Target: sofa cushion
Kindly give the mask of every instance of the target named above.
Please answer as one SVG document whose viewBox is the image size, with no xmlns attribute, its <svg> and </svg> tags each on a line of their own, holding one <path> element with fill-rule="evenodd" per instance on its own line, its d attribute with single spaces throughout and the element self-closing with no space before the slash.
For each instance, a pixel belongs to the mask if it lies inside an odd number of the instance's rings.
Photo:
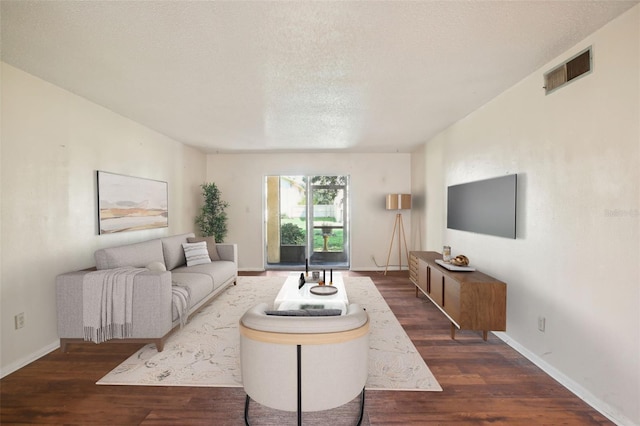
<svg viewBox="0 0 640 426">
<path fill-rule="evenodd" d="M 164 260 L 162 242 L 158 239 L 127 245 L 97 250 L 94 254 L 96 265 L 96 269 L 101 270 L 106 269 L 110 269 L 128 266 L 142 268 L 153 262 L 160 262 L 164 264 Z"/>
<path fill-rule="evenodd" d="M 204 298 L 210 296 L 214 289 L 213 281 L 211 277 L 206 274 L 185 272 L 178 272 L 172 271 L 171 275 L 172 283 L 179 286 L 186 287 L 189 289 L 190 299 L 190 304 L 189 311 L 194 306 L 201 302 Z M 178 316 L 176 308 L 174 306 L 172 313 L 172 319 L 173 321 L 177 320 Z"/>
<path fill-rule="evenodd" d="M 297 309 L 295 310 L 266 310 L 265 313 L 266 315 L 281 316 L 337 316 L 341 315 L 342 311 L 341 309 Z"/>
<path fill-rule="evenodd" d="M 178 267 L 186 264 L 186 260 L 182 244 L 188 242 L 187 237 L 194 237 L 194 233 L 187 233 L 169 237 L 161 238 L 163 253 L 164 251 L 164 262 L 168 270 L 172 270 Z"/>
<path fill-rule="evenodd" d="M 217 250 L 215 238 L 216 237 L 211 236 L 207 237 L 190 237 L 186 239 L 190 243 L 202 242 L 206 242 L 210 260 L 214 261 L 221 260 Z"/>
<path fill-rule="evenodd" d="M 236 275 L 237 271 L 236 264 L 230 261 L 212 261 L 211 263 L 192 266 L 189 267 L 185 266 L 177 268 L 171 272 L 184 273 L 197 273 L 207 275 L 213 280 L 214 288 L 217 288 Z"/>
<path fill-rule="evenodd" d="M 183 246 L 186 259 L 187 266 L 189 267 L 197 265 L 211 263 L 211 260 L 208 255 L 207 246 L 206 242 L 202 241 L 197 243 L 183 243 L 182 246 Z"/>
<path fill-rule="evenodd" d="M 270 315 L 264 313 L 269 309 L 267 303 L 262 302 L 256 305 L 245 312 L 240 321 L 245 326 L 252 329 L 261 331 L 281 333 L 327 333 L 340 332 L 359 328 L 367 324 L 369 319 L 365 310 L 359 304 L 350 304 L 347 308 L 345 315 L 322 317 L 302 317 L 295 320 L 285 317 Z"/>
<path fill-rule="evenodd" d="M 146 269 L 157 272 L 165 272 L 166 270 L 166 266 L 161 262 L 151 262 L 150 264 L 146 265 Z"/>
</svg>

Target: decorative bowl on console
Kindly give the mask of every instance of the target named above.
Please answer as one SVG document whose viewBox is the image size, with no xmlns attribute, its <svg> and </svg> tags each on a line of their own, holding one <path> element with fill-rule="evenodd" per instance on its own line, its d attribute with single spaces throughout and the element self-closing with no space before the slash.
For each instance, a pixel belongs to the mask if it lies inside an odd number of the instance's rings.
<svg viewBox="0 0 640 426">
<path fill-rule="evenodd" d="M 469 264 L 469 259 L 464 255 L 459 255 L 451 259 L 450 263 L 456 266 L 468 266 Z"/>
</svg>

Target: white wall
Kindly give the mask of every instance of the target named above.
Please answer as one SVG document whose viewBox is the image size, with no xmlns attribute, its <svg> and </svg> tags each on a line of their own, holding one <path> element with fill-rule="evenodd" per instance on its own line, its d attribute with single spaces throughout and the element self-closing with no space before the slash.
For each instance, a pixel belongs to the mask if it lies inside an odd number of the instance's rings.
<svg viewBox="0 0 640 426">
<path fill-rule="evenodd" d="M 426 245 L 426 241 L 423 234 L 426 229 L 426 207 L 428 204 L 426 197 L 426 184 L 427 180 L 426 167 L 425 146 L 422 146 L 411 155 L 411 177 L 412 199 L 411 223 L 412 231 L 409 251 L 414 250 L 420 251 L 425 249 Z"/>
<path fill-rule="evenodd" d="M 542 68 L 491 102 L 428 142 L 424 152 L 427 176 L 427 249 L 440 251 L 443 243 L 451 244 L 453 254 L 465 253 L 479 269 L 508 283 L 508 303 L 506 339 L 620 424 L 640 424 L 640 232 L 640 171 L 640 5 L 625 14 Z M 446 229 L 446 186 L 507 174 L 519 173 L 518 238 L 514 240 Z M 543 89 L 543 73 L 582 50 L 593 44 L 594 69 L 592 73 L 547 96 Z M 546 332 L 540 332 L 537 328 L 538 315 L 546 317 Z"/>
<path fill-rule="evenodd" d="M 385 193 L 411 193 L 410 182 L 411 154 L 272 154 L 266 155 L 240 154 L 236 155 L 208 155 L 207 180 L 216 183 L 222 192 L 222 198 L 230 203 L 227 241 L 238 243 L 239 268 L 243 270 L 262 270 L 264 266 L 264 253 L 263 238 L 264 216 L 263 212 L 265 175 L 350 175 L 351 237 L 351 270 L 368 270 L 377 269 L 371 258 L 373 254 L 378 264 L 385 264 L 395 220 L 395 212 L 385 210 Z M 403 212 L 403 220 L 407 239 L 411 233 L 409 213 Z M 398 265 L 397 245 L 393 245 L 390 264 Z M 404 265 L 408 264 L 403 247 Z"/>
<path fill-rule="evenodd" d="M 2 68 L 2 94 L 1 231 L 1 365 L 2 377 L 59 345 L 56 327 L 55 276 L 59 273 L 94 266 L 93 254 L 96 249 L 194 230 L 193 220 L 201 203 L 199 186 L 206 178 L 206 159 L 205 155 L 59 88 L 3 63 Z M 95 170 L 100 170 L 166 181 L 169 185 L 169 228 L 98 236 Z M 14 314 L 25 313 L 25 328 L 14 330 Z"/>
</svg>

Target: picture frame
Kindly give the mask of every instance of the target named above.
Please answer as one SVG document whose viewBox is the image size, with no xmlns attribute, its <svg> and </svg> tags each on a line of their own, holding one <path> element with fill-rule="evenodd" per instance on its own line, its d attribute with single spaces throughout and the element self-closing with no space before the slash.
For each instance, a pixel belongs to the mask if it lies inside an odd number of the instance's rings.
<svg viewBox="0 0 640 426">
<path fill-rule="evenodd" d="M 168 227 L 168 182 L 113 173 L 97 170 L 98 215 L 99 235 L 106 234 Z"/>
</svg>

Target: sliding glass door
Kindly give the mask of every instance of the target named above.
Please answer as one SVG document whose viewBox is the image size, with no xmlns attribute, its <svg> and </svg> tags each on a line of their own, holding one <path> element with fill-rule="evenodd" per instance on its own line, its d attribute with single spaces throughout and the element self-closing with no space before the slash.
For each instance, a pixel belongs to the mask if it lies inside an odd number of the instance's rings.
<svg viewBox="0 0 640 426">
<path fill-rule="evenodd" d="M 307 262 L 310 267 L 345 269 L 349 268 L 348 200 L 348 176 L 267 176 L 265 183 L 265 242 L 266 250 L 265 269 L 302 269 Z"/>
</svg>

